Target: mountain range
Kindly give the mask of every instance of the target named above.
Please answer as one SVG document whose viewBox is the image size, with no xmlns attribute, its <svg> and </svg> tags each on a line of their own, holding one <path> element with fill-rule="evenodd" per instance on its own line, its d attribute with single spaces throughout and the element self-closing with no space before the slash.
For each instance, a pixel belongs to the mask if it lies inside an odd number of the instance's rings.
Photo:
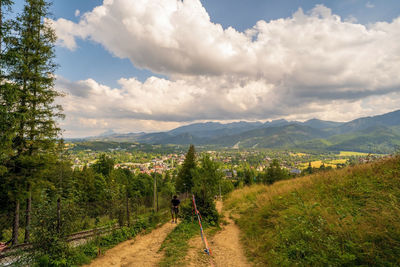
<svg viewBox="0 0 400 267">
<path fill-rule="evenodd" d="M 96 137 L 86 138 L 93 141 L 136 142 L 150 144 L 178 144 L 213 145 L 222 147 L 243 148 L 276 148 L 310 150 L 327 151 L 337 151 L 346 150 L 363 152 L 386 153 L 391 153 L 400 149 L 400 109 L 386 114 L 356 119 L 349 122 L 338 122 L 313 119 L 303 122 L 280 119 L 264 123 L 258 122 L 247 122 L 243 121 L 224 124 L 216 122 L 197 123 L 184 126 L 166 132 L 148 133 L 136 133 L 120 134 L 112 132 Z"/>
</svg>

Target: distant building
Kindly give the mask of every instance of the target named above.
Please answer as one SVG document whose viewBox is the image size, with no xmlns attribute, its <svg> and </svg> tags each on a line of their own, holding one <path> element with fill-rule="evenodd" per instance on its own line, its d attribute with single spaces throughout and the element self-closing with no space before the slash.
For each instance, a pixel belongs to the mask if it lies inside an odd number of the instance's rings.
<svg viewBox="0 0 400 267">
<path fill-rule="evenodd" d="M 237 176 L 237 172 L 238 171 L 234 170 L 233 171 L 229 169 L 225 169 L 221 171 L 226 175 L 224 176 L 229 179 L 230 179 L 236 176 Z"/>
<path fill-rule="evenodd" d="M 294 174 L 297 175 L 301 174 L 301 170 L 296 168 L 292 168 L 291 170 L 290 168 L 290 172 L 289 170 L 290 174 Z"/>
</svg>

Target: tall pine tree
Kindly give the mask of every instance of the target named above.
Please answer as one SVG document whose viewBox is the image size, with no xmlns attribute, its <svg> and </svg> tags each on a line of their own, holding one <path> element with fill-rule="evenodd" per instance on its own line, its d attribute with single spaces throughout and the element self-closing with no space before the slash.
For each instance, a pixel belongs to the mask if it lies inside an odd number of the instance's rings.
<svg viewBox="0 0 400 267">
<path fill-rule="evenodd" d="M 182 193 L 183 192 L 191 192 L 193 185 L 194 185 L 193 180 L 193 171 L 196 167 L 195 149 L 194 145 L 190 145 L 189 149 L 186 155 L 183 165 L 178 174 L 176 184 L 178 191 Z"/>
<path fill-rule="evenodd" d="M 0 239 L 4 228 L 10 227 L 8 220 L 11 204 L 8 197 L 8 191 L 6 179 L 7 165 L 6 165 L 12 153 L 12 139 L 15 133 L 13 125 L 15 121 L 13 118 L 13 109 L 15 109 L 16 100 L 17 98 L 15 89 L 7 79 L 7 63 L 8 39 L 10 35 L 10 24 L 9 20 L 5 19 L 5 14 L 9 14 L 11 10 L 12 1 L 8 0 L 0 0 Z"/>
<path fill-rule="evenodd" d="M 0 175 L 6 171 L 4 165 L 11 152 L 11 142 L 15 128 L 16 127 L 12 127 L 15 121 L 12 117 L 16 102 L 17 96 L 12 84 L 8 81 L 7 76 L 8 65 L 10 61 L 8 55 L 8 42 L 10 35 L 10 24 L 9 20 L 5 20 L 4 17 L 5 12 L 10 13 L 12 1 L 6 0 L 0 0 Z"/>
<path fill-rule="evenodd" d="M 2 48 L 3 48 L 4 35 L 6 35 L 7 29 L 6 25 L 7 25 L 4 20 L 4 12 L 8 12 L 11 10 L 11 6 L 13 3 L 13 1 L 9 0 L 0 0 L 0 46 L 1 56 L 3 53 L 1 52 L 3 52 Z"/>
<path fill-rule="evenodd" d="M 39 178 L 40 171 L 45 166 L 47 161 L 45 155 L 53 151 L 60 130 L 57 126 L 56 119 L 62 116 L 60 106 L 54 103 L 56 97 L 61 95 L 54 88 L 55 77 L 54 73 L 56 66 L 54 62 L 54 45 L 56 38 L 54 31 L 46 22 L 45 18 L 49 15 L 48 9 L 50 5 L 44 0 L 27 0 L 22 15 L 18 17 L 14 30 L 16 35 L 11 41 L 10 53 L 14 61 L 9 71 L 9 79 L 18 89 L 18 106 L 16 110 L 17 120 L 16 135 L 13 141 L 13 148 L 16 153 L 10 166 L 15 192 L 15 205 L 13 243 L 18 243 L 17 239 L 19 220 L 19 205 L 22 196 L 26 196 L 25 228 L 25 242 L 29 241 L 32 196 L 31 195 L 32 187 Z"/>
</svg>

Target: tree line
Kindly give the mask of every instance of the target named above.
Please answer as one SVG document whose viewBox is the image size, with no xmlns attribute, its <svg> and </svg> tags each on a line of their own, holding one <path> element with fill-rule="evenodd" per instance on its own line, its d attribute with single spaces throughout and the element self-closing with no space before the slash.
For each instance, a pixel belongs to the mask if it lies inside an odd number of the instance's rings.
<svg viewBox="0 0 400 267">
<path fill-rule="evenodd" d="M 85 167 L 81 170 L 72 170 L 70 160 L 61 137 L 61 130 L 58 125 L 58 121 L 63 118 L 62 107 L 54 101 L 63 95 L 54 88 L 56 67 L 54 47 L 56 39 L 54 31 L 47 22 L 50 3 L 44 0 L 26 0 L 22 12 L 16 15 L 12 14 L 13 0 L 0 0 L 0 178 L 0 239 L 15 245 L 21 242 L 37 242 L 44 237 L 60 237 L 72 232 L 93 226 L 93 221 L 115 220 L 122 225 L 129 225 L 132 217 L 153 207 L 158 208 L 153 202 L 159 195 L 170 198 L 175 189 L 170 175 L 148 174 L 135 175 L 126 169 L 114 169 L 114 160 L 102 154 L 94 165 Z M 154 190 L 154 184 L 158 184 L 158 189 Z M 164 204 L 163 198 L 158 203 Z"/>
<path fill-rule="evenodd" d="M 278 160 L 274 159 L 269 166 L 263 171 L 259 172 L 246 163 L 243 168 L 237 172 L 237 177 L 231 179 L 227 179 L 222 171 L 222 164 L 212 160 L 209 155 L 203 154 L 200 159 L 196 159 L 195 147 L 191 145 L 186 155 L 185 160 L 177 175 L 176 182 L 176 189 L 180 192 L 186 192 L 194 195 L 198 203 L 198 208 L 203 217 L 209 222 L 214 223 L 218 223 L 218 214 L 215 208 L 214 198 L 219 195 L 228 193 L 238 187 L 247 186 L 257 183 L 272 184 L 277 181 L 290 178 L 290 174 L 286 169 L 281 167 Z M 188 207 L 184 216 L 191 216 L 191 207 Z"/>
</svg>

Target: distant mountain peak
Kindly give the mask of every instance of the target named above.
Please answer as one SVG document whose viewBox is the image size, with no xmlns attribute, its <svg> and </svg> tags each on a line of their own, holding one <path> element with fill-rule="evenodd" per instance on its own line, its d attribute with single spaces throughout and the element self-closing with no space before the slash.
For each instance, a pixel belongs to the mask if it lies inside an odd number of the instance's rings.
<svg viewBox="0 0 400 267">
<path fill-rule="evenodd" d="M 306 123 L 309 122 L 320 121 L 322 120 L 315 118 L 311 118 L 313 119 L 310 119 L 304 122 Z"/>
<path fill-rule="evenodd" d="M 114 131 L 113 129 L 109 129 L 99 135 L 99 137 L 103 137 L 110 136 L 116 133 Z"/>
<path fill-rule="evenodd" d="M 107 130 L 98 137 L 90 139 L 123 142 L 131 141 L 150 144 L 172 144 L 183 145 L 187 144 L 204 145 L 210 144 L 223 147 L 258 148 L 296 148 L 335 151 L 345 150 L 354 151 L 375 151 L 387 153 L 396 149 L 400 143 L 400 110 L 376 116 L 359 118 L 349 122 L 342 122 L 326 121 L 315 118 L 310 119 L 304 122 L 281 119 L 274 120 L 263 123 L 257 121 L 255 122 L 239 121 L 228 123 L 212 122 L 196 123 L 182 126 L 167 132 L 116 134 L 112 129 Z"/>
</svg>

